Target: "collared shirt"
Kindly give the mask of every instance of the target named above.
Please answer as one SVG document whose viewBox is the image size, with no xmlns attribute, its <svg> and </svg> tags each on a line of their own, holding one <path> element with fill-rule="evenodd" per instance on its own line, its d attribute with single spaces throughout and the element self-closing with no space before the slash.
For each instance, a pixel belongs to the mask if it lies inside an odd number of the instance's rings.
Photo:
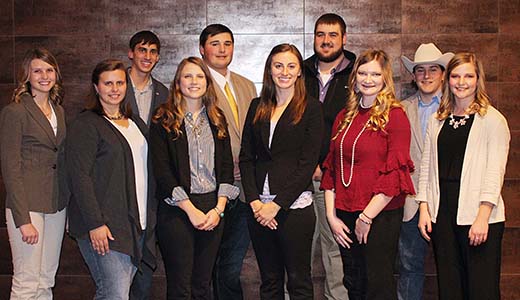
<svg viewBox="0 0 520 300">
<path fill-rule="evenodd" d="M 142 90 L 139 90 L 133 81 L 130 75 L 130 71 L 129 70 L 128 75 L 133 88 L 136 101 L 139 112 L 139 117 L 147 123 L 150 113 L 152 103 L 153 89 L 152 80 L 150 76 L 149 79 Z"/>
<path fill-rule="evenodd" d="M 429 104 L 425 104 L 422 100 L 422 99 L 419 92 L 418 95 L 418 99 L 419 97 L 418 106 L 418 111 L 421 128 L 422 133 L 423 137 L 425 137 L 427 125 L 430 118 L 432 114 L 434 114 L 438 109 L 440 104 L 440 100 L 442 96 L 442 94 L 440 93 L 434 96 Z"/>
<path fill-rule="evenodd" d="M 222 92 L 226 95 L 225 88 L 226 83 L 228 84 L 235 100 L 236 101 L 238 101 L 235 93 L 234 88 L 231 82 L 230 77 L 231 72 L 228 69 L 225 76 L 208 66 L 208 68 L 211 74 L 214 81 L 218 86 Z"/>
<path fill-rule="evenodd" d="M 216 181 L 214 164 L 215 160 L 215 146 L 213 136 L 206 111 L 206 107 L 203 107 L 195 120 L 191 112 L 187 112 L 184 117 L 185 126 L 188 143 L 188 149 L 190 169 L 190 193 L 195 194 L 209 193 L 216 190 Z M 230 199 L 235 199 L 239 194 L 239 188 L 230 184 L 219 184 L 218 196 L 224 196 Z M 176 206 L 178 201 L 190 199 L 183 187 L 177 185 L 172 192 L 172 198 L 165 199 L 166 203 Z"/>
<path fill-rule="evenodd" d="M 322 104 L 324 101 L 331 81 L 334 77 L 334 74 L 343 70 L 348 66 L 349 62 L 343 54 L 343 57 L 339 64 L 331 70 L 330 74 L 321 74 L 319 68 L 319 59 L 316 59 L 316 69 L 318 70 L 318 74 L 316 75 L 318 79 L 320 92 L 319 93 L 319 100 Z M 325 81 L 321 79 L 326 79 L 326 83 Z"/>
</svg>

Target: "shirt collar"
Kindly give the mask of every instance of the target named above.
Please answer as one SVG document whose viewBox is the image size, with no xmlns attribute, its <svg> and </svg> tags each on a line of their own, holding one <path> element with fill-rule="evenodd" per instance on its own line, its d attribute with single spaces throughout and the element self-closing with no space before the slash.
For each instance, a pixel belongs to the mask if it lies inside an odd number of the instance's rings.
<svg viewBox="0 0 520 300">
<path fill-rule="evenodd" d="M 418 93 L 418 99 L 419 99 L 418 103 L 419 107 L 429 107 L 435 104 L 440 104 L 440 100 L 442 97 L 442 92 L 439 92 L 439 93 L 434 96 L 433 96 L 432 100 L 429 104 L 425 104 L 422 100 L 420 93 Z"/>
<path fill-rule="evenodd" d="M 152 85 L 152 80 L 151 76 L 150 76 L 147 83 L 146 84 L 143 89 L 144 90 L 139 90 L 141 92 L 145 92 L 145 91 L 149 90 Z M 133 81 L 132 77 L 130 75 L 131 68 L 132 67 L 128 68 L 128 76 L 130 79 L 130 81 L 134 90 L 134 91 L 138 91 L 137 87 L 136 86 Z"/>
<path fill-rule="evenodd" d="M 348 65 L 348 61 L 343 53 L 342 54 L 342 58 L 340 62 L 333 68 L 331 70 L 330 74 L 332 75 L 345 69 Z M 318 75 L 320 74 L 319 69 L 319 59 L 320 58 L 316 57 L 315 65 Z"/>
<path fill-rule="evenodd" d="M 208 66 L 208 68 L 214 80 L 218 85 L 221 89 L 224 89 L 226 83 L 230 81 L 230 72 L 228 68 L 225 76 Z"/>
</svg>

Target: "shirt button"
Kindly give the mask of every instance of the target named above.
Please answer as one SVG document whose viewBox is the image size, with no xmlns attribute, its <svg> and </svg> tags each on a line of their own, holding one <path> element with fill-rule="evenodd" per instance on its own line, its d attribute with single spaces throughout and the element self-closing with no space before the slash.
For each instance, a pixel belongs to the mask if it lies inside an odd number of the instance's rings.
<svg viewBox="0 0 520 300">
<path fill-rule="evenodd" d="M 57 167 L 55 163 L 52 167 L 52 169 L 56 169 Z"/>
</svg>

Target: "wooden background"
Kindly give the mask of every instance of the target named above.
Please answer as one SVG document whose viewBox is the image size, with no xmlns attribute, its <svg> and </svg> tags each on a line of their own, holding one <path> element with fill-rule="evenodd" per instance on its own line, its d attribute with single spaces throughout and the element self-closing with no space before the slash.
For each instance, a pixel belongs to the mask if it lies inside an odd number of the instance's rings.
<svg viewBox="0 0 520 300">
<path fill-rule="evenodd" d="M 88 90 L 91 72 L 96 63 L 108 57 L 126 58 L 128 40 L 135 31 L 150 29 L 158 34 L 162 42 L 161 59 L 153 74 L 168 87 L 178 63 L 182 58 L 192 55 L 198 56 L 198 35 L 207 24 L 220 23 L 229 26 L 235 35 L 235 54 L 231 69 L 253 80 L 260 87 L 263 66 L 268 53 L 274 45 L 284 42 L 294 43 L 306 58 L 314 52 L 312 47 L 314 22 L 323 13 L 334 12 L 343 16 L 347 24 L 347 49 L 357 54 L 368 47 L 381 48 L 388 52 L 393 59 L 394 78 L 399 95 L 403 98 L 413 92 L 410 85 L 411 78 L 398 59 L 403 54 L 411 58 L 420 43 L 435 42 L 443 52 L 473 51 L 483 60 L 487 77 L 487 87 L 495 105 L 508 119 L 512 135 L 511 147 L 503 193 L 506 203 L 507 222 L 503 246 L 502 287 L 503 299 L 520 299 L 520 264 L 519 260 L 520 228 L 520 119 L 520 0 L 463 0 L 441 1 L 411 0 L 363 0 L 359 1 L 319 0 L 194 0 L 190 1 L 176 0 L 2 0 L 0 7 L 0 108 L 9 102 L 23 55 L 26 50 L 37 45 L 45 46 L 56 55 L 63 75 L 66 94 L 64 106 L 70 121 L 82 107 L 84 98 Z M 55 291 L 55 299 L 92 299 L 94 287 L 74 241 L 66 236 Z M 8 299 L 12 268 L 4 213 L 0 213 L 0 299 Z M 259 276 L 254 255 L 250 250 L 246 259 L 242 276 L 247 299 L 258 299 Z M 430 254 L 427 264 L 426 299 L 436 299 L 435 268 Z M 162 299 L 165 292 L 164 270 L 161 265 L 154 278 L 154 299 Z M 323 270 L 318 259 L 313 272 L 317 300 L 322 298 Z M 4 207 L 4 188 L 0 182 L 0 207 Z"/>
</svg>

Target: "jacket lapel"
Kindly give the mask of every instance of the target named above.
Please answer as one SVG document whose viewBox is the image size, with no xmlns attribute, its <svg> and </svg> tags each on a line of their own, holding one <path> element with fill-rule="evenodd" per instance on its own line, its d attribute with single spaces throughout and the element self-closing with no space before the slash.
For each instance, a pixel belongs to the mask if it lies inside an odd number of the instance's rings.
<svg viewBox="0 0 520 300">
<path fill-rule="evenodd" d="M 419 149 L 422 154 L 423 148 L 423 146 L 424 138 L 422 134 L 422 129 L 419 118 L 418 111 L 419 100 L 417 96 L 415 100 L 415 101 L 412 102 L 408 110 L 408 115 L 411 126 L 411 132 L 414 140 L 417 144 Z"/>
<path fill-rule="evenodd" d="M 468 170 L 466 166 L 470 165 L 472 160 L 474 159 L 478 152 L 476 147 L 472 147 L 468 145 L 479 145 L 479 140 L 482 141 L 481 136 L 483 132 L 482 128 L 483 124 L 483 118 L 476 112 L 474 118 L 469 134 L 465 151 L 462 169 L 461 176 L 461 183 L 463 178 L 466 178 Z"/>
<path fill-rule="evenodd" d="M 24 105 L 31 116 L 36 122 L 44 131 L 49 139 L 49 141 L 53 146 L 57 146 L 57 140 L 51 125 L 43 113 L 33 100 L 31 96 L 25 96 L 21 99 Z M 57 114 L 56 109 L 55 112 Z"/>
<path fill-rule="evenodd" d="M 62 108 L 55 105 L 55 104 L 51 103 L 56 114 L 58 127 L 57 128 L 56 140 L 57 146 L 61 144 L 65 138 L 66 134 L 66 128 L 64 112 Z"/>
</svg>

